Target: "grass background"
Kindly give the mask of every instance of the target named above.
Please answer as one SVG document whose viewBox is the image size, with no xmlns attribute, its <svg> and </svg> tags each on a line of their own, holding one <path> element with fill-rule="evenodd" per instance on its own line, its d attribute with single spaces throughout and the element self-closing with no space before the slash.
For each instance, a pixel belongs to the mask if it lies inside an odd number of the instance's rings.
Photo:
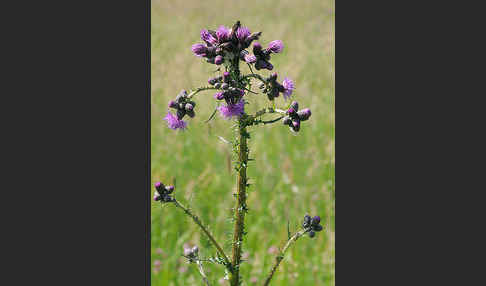
<svg viewBox="0 0 486 286">
<path fill-rule="evenodd" d="M 275 258 L 271 247 L 281 247 L 285 243 L 288 219 L 293 233 L 297 230 L 305 214 L 320 215 L 325 229 L 312 240 L 307 237 L 301 239 L 291 248 L 273 279 L 272 285 L 334 285 L 335 244 L 334 239 L 335 190 L 334 177 L 334 0 L 272 1 L 267 0 L 251 1 L 219 0 L 209 1 L 187 0 L 152 0 L 152 33 L 151 37 L 152 63 L 152 151 L 152 181 L 162 181 L 167 184 L 176 182 L 176 196 L 184 204 L 191 207 L 225 247 L 226 253 L 230 255 L 231 220 L 236 178 L 232 168 L 232 147 L 219 140 L 218 136 L 233 140 L 232 122 L 217 116 L 209 124 L 205 123 L 216 106 L 212 90 L 197 94 L 196 118 L 189 120 L 189 129 L 184 132 L 175 132 L 167 128 L 163 119 L 167 111 L 167 103 L 181 91 L 207 84 L 207 79 L 214 74 L 215 67 L 194 56 L 191 51 L 191 45 L 199 41 L 200 28 L 216 29 L 221 24 L 230 27 L 238 19 L 253 32 L 263 31 L 260 41 L 264 47 L 272 40 L 281 39 L 285 46 L 283 53 L 273 56 L 272 60 L 281 82 L 286 75 L 296 82 L 294 96 L 302 108 L 309 107 L 313 113 L 311 119 L 303 123 L 299 134 L 294 135 L 280 123 L 251 129 L 250 157 L 257 159 L 249 164 L 248 175 L 252 184 L 249 190 L 248 205 L 250 210 L 246 218 L 247 228 L 243 250 L 248 261 L 240 266 L 244 285 L 261 285 Z M 201 256 L 208 257 L 216 253 L 196 226 L 178 209 L 171 205 L 152 204 L 152 261 L 161 261 L 160 268 L 154 267 L 152 273 L 152 285 L 203 285 L 195 266 L 186 264 L 181 257 L 184 243 L 199 245 Z M 223 282 L 224 270 L 221 265 L 205 264 L 208 275 L 215 286 Z M 247 98 L 251 103 L 245 111 L 252 112 L 269 104 L 264 96 L 250 94 Z M 276 99 L 277 107 L 285 107 L 287 103 L 280 97 Z M 247 65 L 241 65 L 243 73 L 248 73 Z"/>
</svg>

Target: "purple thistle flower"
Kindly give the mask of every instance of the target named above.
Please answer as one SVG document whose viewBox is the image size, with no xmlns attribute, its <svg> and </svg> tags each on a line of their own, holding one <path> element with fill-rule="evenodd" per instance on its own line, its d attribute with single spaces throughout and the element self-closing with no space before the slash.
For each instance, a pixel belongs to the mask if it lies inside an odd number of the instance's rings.
<svg viewBox="0 0 486 286">
<path fill-rule="evenodd" d="M 291 98 L 290 97 L 290 96 L 295 88 L 294 83 L 292 80 L 286 77 L 282 83 L 282 84 L 285 89 L 283 93 L 285 99 Z"/>
<path fill-rule="evenodd" d="M 225 42 L 229 40 L 229 36 L 231 31 L 227 28 L 222 25 L 217 29 L 216 33 L 218 40 L 220 43 Z"/>
<path fill-rule="evenodd" d="M 278 53 L 282 52 L 283 48 L 284 48 L 283 44 L 281 40 L 276 40 L 271 42 L 270 41 L 268 49 L 272 52 L 274 53 Z"/>
<path fill-rule="evenodd" d="M 202 40 L 207 43 L 212 45 L 216 45 L 218 41 L 217 40 L 217 39 L 212 36 L 206 29 L 202 29 L 200 33 L 201 37 Z"/>
<path fill-rule="evenodd" d="M 178 119 L 178 118 L 169 111 L 168 112 L 168 113 L 164 119 L 165 120 L 167 121 L 168 127 L 174 130 L 178 129 L 182 129 L 183 130 L 187 127 L 187 123 L 183 120 Z"/>
<path fill-rule="evenodd" d="M 240 116 L 244 113 L 244 108 L 245 102 L 242 98 L 238 103 L 234 104 L 223 105 L 217 108 L 220 112 L 221 116 L 222 116 L 227 119 L 229 119 L 235 116 L 239 117 Z"/>
<path fill-rule="evenodd" d="M 240 42 L 244 42 L 251 34 L 250 30 L 246 27 L 239 27 L 237 31 L 236 32 L 236 36 Z"/>
<path fill-rule="evenodd" d="M 198 43 L 193 45 L 192 46 L 192 51 L 196 56 L 201 57 L 205 56 L 207 52 L 207 47 L 205 45 Z"/>
<path fill-rule="evenodd" d="M 223 57 L 220 55 L 219 55 L 215 57 L 214 62 L 216 65 L 221 65 L 223 62 Z"/>
<path fill-rule="evenodd" d="M 252 64 L 250 63 L 255 63 L 257 60 L 256 56 L 251 54 L 247 54 L 246 56 L 245 54 L 244 60 L 245 58 L 245 62 L 249 63 Z"/>
</svg>

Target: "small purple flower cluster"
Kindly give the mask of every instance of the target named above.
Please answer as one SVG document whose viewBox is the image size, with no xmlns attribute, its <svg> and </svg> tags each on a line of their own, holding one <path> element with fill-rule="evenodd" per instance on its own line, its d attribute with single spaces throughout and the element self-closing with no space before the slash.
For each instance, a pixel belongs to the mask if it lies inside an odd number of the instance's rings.
<svg viewBox="0 0 486 286">
<path fill-rule="evenodd" d="M 219 106 L 218 109 L 223 117 L 227 119 L 240 116 L 244 113 L 244 107 L 245 101 L 242 99 L 245 94 L 244 90 L 234 87 L 236 83 L 230 76 L 230 72 L 224 72 L 222 76 L 211 78 L 208 81 L 208 83 L 223 90 L 218 92 L 214 95 L 214 99 L 221 100 L 225 99 L 226 105 Z"/>
<path fill-rule="evenodd" d="M 189 259 L 189 262 L 196 262 L 194 261 L 198 258 L 198 254 L 199 250 L 198 246 L 190 247 L 188 247 L 184 246 L 184 256 Z"/>
<path fill-rule="evenodd" d="M 244 57 L 244 59 L 247 63 L 252 64 L 254 63 L 257 70 L 264 69 L 273 70 L 273 65 L 269 62 L 271 58 L 271 53 L 279 53 L 283 51 L 283 44 L 281 40 L 277 40 L 270 42 L 269 46 L 264 50 L 259 42 L 255 42 L 253 45 L 253 55 L 247 53 Z"/>
<path fill-rule="evenodd" d="M 162 183 L 160 182 L 156 182 L 155 185 L 156 190 L 153 197 L 154 201 L 161 201 L 162 203 L 167 202 L 172 202 L 175 200 L 170 195 L 174 190 L 174 186 L 166 186 Z"/>
<path fill-rule="evenodd" d="M 257 40 L 261 34 L 261 32 L 255 33 L 252 34 L 247 27 L 242 27 L 239 21 L 230 29 L 222 25 L 215 31 L 203 29 L 200 33 L 201 39 L 206 44 L 197 43 L 192 46 L 192 50 L 195 55 L 199 57 L 203 57 L 207 58 L 207 62 L 220 65 L 224 62 L 226 53 L 228 52 L 234 55 L 240 55 L 240 53 L 251 45 L 252 41 Z"/>
<path fill-rule="evenodd" d="M 281 92 L 286 100 L 290 98 L 290 96 L 295 88 L 294 82 L 289 78 L 286 77 L 282 83 L 281 85 L 277 80 L 277 76 L 278 76 L 276 72 L 274 72 L 266 79 L 270 86 L 268 90 L 266 89 L 262 92 L 267 93 L 269 100 L 273 100 L 274 98 L 279 97 L 279 96 Z"/>
<path fill-rule="evenodd" d="M 310 216 L 306 214 L 302 225 L 305 230 L 308 230 L 309 234 L 309 237 L 313 238 L 315 236 L 315 232 L 321 232 L 323 228 L 321 224 L 320 226 L 320 218 L 319 216 L 315 216 L 311 218 Z"/>
<path fill-rule="evenodd" d="M 283 124 L 285 125 L 289 125 L 290 129 L 295 132 L 298 132 L 300 129 L 300 123 L 301 121 L 305 121 L 309 119 L 311 115 L 311 110 L 308 108 L 298 111 L 299 105 L 298 107 L 298 102 L 294 101 L 293 101 L 290 106 L 286 113 L 288 115 L 283 118 Z"/>
<path fill-rule="evenodd" d="M 194 110 L 196 103 L 187 99 L 187 92 L 183 89 L 176 98 L 175 100 L 169 102 L 168 107 L 176 110 L 176 117 L 169 111 L 167 115 L 164 119 L 167 121 L 169 128 L 174 129 L 186 129 L 187 123 L 183 120 L 182 120 L 185 115 L 187 115 L 192 118 L 196 115 Z"/>
</svg>

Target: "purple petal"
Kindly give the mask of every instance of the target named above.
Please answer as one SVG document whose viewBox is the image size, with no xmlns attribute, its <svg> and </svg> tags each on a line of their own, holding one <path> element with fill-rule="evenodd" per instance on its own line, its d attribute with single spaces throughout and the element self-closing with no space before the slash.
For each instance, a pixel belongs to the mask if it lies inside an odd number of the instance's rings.
<svg viewBox="0 0 486 286">
<path fill-rule="evenodd" d="M 207 43 L 212 45 L 216 45 L 217 43 L 217 39 L 212 36 L 206 29 L 202 29 L 200 33 L 201 37 L 201 39 Z"/>
<path fill-rule="evenodd" d="M 218 39 L 220 43 L 225 42 L 228 40 L 229 40 L 230 30 L 222 25 L 217 29 L 216 34 Z"/>
<path fill-rule="evenodd" d="M 223 105 L 217 108 L 220 112 L 221 116 L 222 116 L 227 119 L 229 119 L 236 116 L 237 117 L 241 116 L 244 112 L 244 108 L 245 102 L 244 100 L 240 100 L 239 102 L 235 104 Z"/>
<path fill-rule="evenodd" d="M 206 55 L 207 51 L 207 47 L 204 45 L 199 43 L 197 44 L 192 45 L 192 51 L 196 56 L 201 57 Z"/>
<path fill-rule="evenodd" d="M 237 31 L 236 30 L 236 35 L 239 41 L 242 42 L 246 40 L 246 38 L 250 36 L 251 34 L 250 30 L 246 27 L 239 27 Z"/>
<path fill-rule="evenodd" d="M 180 120 L 174 115 L 169 111 L 165 118 L 163 119 L 167 121 L 168 127 L 174 130 L 179 129 L 183 130 L 187 127 L 187 123 L 183 120 Z"/>
<path fill-rule="evenodd" d="M 245 62 L 249 63 L 252 64 L 250 63 L 255 63 L 257 60 L 256 56 L 251 54 L 247 54 L 246 56 L 245 54 Z"/>
<path fill-rule="evenodd" d="M 283 48 L 284 48 L 283 44 L 281 40 L 276 40 L 271 42 L 270 41 L 268 49 L 274 53 L 278 53 L 282 52 Z"/>
<path fill-rule="evenodd" d="M 289 78 L 286 77 L 282 83 L 285 89 L 283 93 L 285 99 L 291 98 L 290 97 L 290 96 L 295 88 L 294 82 Z"/>
</svg>

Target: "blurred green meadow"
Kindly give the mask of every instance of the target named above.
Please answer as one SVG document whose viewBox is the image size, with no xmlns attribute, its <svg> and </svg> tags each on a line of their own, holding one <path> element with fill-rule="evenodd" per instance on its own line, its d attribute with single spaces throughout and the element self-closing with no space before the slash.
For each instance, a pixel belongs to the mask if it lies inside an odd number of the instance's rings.
<svg viewBox="0 0 486 286">
<path fill-rule="evenodd" d="M 167 103 L 183 89 L 187 90 L 207 84 L 207 79 L 214 74 L 216 67 L 193 55 L 190 46 L 200 40 L 199 33 L 202 28 L 215 29 L 222 24 L 230 28 L 238 19 L 253 32 L 263 31 L 259 41 L 264 47 L 272 40 L 281 39 L 285 46 L 283 53 L 271 57 L 280 82 L 286 76 L 294 80 L 297 88 L 293 95 L 302 108 L 311 107 L 312 115 L 309 121 L 303 122 L 301 130 L 296 136 L 280 123 L 250 128 L 250 158 L 257 159 L 249 164 L 248 175 L 251 184 L 248 197 L 249 212 L 246 218 L 246 230 L 243 251 L 246 262 L 242 264 L 240 272 L 243 277 L 243 285 L 262 285 L 275 259 L 275 250 L 286 242 L 288 220 L 292 232 L 298 230 L 305 214 L 320 215 L 325 229 L 313 239 L 306 236 L 298 240 L 289 251 L 272 281 L 271 285 L 335 285 L 335 228 L 334 223 L 335 211 L 334 68 L 334 0 L 271 1 L 267 0 L 251 1 L 219 0 L 210 1 L 152 0 L 151 27 L 152 99 L 151 134 L 152 182 L 160 181 L 176 185 L 175 195 L 182 204 L 190 207 L 211 230 L 230 256 L 231 220 L 236 178 L 232 168 L 232 147 L 220 140 L 219 136 L 231 141 L 235 137 L 231 127 L 235 122 L 222 119 L 218 113 L 210 123 L 205 123 L 215 108 L 214 90 L 196 94 L 196 118 L 188 120 L 188 129 L 184 132 L 169 130 L 163 118 L 167 112 Z M 153 202 L 151 235 L 152 253 L 152 286 L 179 285 L 203 285 L 196 266 L 187 264 L 181 256 L 184 244 L 197 244 L 203 257 L 214 256 L 216 252 L 194 223 L 178 209 L 173 206 Z M 204 264 L 212 285 L 221 285 L 225 267 L 216 264 Z M 246 106 L 246 112 L 253 112 L 269 105 L 265 95 L 246 94 L 246 99 L 252 103 Z M 288 103 L 281 96 L 275 100 L 277 107 L 286 107 Z M 242 73 L 249 73 L 248 67 L 241 63 Z M 265 70 L 259 73 L 268 76 L 270 72 Z M 276 118 L 268 114 L 267 119 Z M 258 91 L 255 83 L 253 90 Z"/>
</svg>

